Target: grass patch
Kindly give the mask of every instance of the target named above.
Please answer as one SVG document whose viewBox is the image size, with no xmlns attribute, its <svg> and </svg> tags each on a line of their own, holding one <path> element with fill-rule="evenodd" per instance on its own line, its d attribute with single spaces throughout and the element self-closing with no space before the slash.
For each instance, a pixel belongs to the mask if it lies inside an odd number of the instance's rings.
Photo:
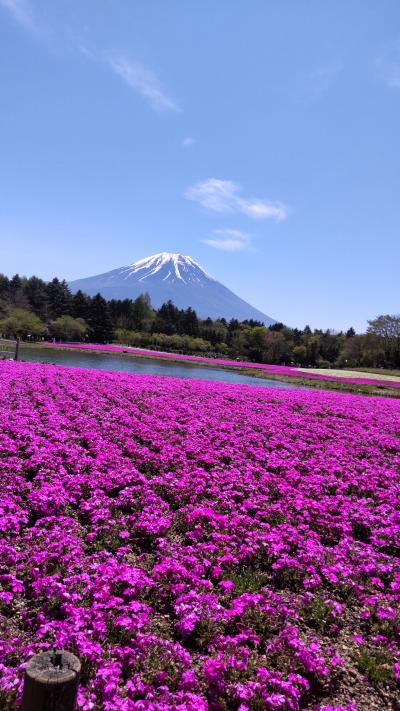
<svg viewBox="0 0 400 711">
<path fill-rule="evenodd" d="M 393 661 L 392 657 L 388 652 L 379 650 L 373 651 L 367 648 L 365 648 L 360 650 L 354 657 L 355 664 L 361 673 L 368 677 L 369 681 L 373 684 L 389 683 L 393 678 Z"/>
<path fill-rule="evenodd" d="M 304 605 L 301 610 L 301 614 L 304 621 L 308 626 L 323 633 L 329 625 L 330 619 L 329 619 L 331 610 L 330 606 L 326 604 L 322 597 L 315 596 L 309 605 Z"/>
<path fill-rule="evenodd" d="M 232 574 L 229 579 L 234 583 L 235 587 L 234 591 L 236 596 L 246 593 L 258 593 L 267 583 L 266 574 L 251 568 L 246 568 L 235 574 Z"/>
</svg>

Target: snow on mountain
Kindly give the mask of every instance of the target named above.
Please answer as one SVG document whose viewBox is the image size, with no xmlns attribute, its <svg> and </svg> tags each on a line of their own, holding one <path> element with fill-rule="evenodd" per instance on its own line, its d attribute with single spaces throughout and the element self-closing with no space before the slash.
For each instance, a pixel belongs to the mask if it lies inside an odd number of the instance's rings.
<svg viewBox="0 0 400 711">
<path fill-rule="evenodd" d="M 170 299 L 180 308 L 192 307 L 201 318 L 212 317 L 210 318 L 224 317 L 228 320 L 236 318 L 240 320 L 255 319 L 269 325 L 276 322 L 272 318 L 253 307 L 211 276 L 192 258 L 178 253 L 163 252 L 145 258 L 123 267 L 95 276 L 72 281 L 69 285 L 73 293 L 80 290 L 92 296 L 99 292 L 107 299 L 133 299 L 146 292 L 150 295 L 152 305 L 157 308 Z"/>
<path fill-rule="evenodd" d="M 119 270 L 122 275 L 130 276 L 137 273 L 139 281 L 144 281 L 150 277 L 161 271 L 166 275 L 162 277 L 163 281 L 174 282 L 176 278 L 186 283 L 195 283 L 201 280 L 202 276 L 214 281 L 211 276 L 206 273 L 191 257 L 175 253 L 163 252 L 158 254 L 145 258 Z"/>
</svg>

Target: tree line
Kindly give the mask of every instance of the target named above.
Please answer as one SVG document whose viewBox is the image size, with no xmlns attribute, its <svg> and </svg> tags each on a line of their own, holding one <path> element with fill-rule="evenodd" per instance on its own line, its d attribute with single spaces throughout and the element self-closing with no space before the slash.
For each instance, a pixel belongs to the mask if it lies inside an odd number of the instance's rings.
<svg viewBox="0 0 400 711">
<path fill-rule="evenodd" d="M 339 332 L 331 330 L 290 328 L 279 322 L 267 328 L 261 322 L 250 320 L 200 319 L 192 308 L 180 309 L 169 300 L 158 309 L 153 308 L 149 296 L 145 293 L 133 300 L 106 300 L 99 294 L 91 297 L 79 291 L 72 295 L 66 282 L 56 278 L 47 282 L 35 276 L 28 278 L 16 275 L 10 279 L 0 273 L 0 334 L 4 337 L 36 340 L 49 338 L 62 342 L 87 341 L 98 343 L 118 342 L 123 344 L 190 354 L 200 353 L 211 356 L 221 356 L 261 362 L 327 367 L 400 367 L 400 315 L 381 315 L 369 321 L 366 334 L 357 334 L 353 328 Z"/>
</svg>

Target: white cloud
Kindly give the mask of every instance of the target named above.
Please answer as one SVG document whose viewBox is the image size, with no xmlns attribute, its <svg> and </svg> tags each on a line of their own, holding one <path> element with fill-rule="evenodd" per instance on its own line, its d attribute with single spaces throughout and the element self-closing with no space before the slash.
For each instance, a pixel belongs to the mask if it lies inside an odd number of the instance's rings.
<svg viewBox="0 0 400 711">
<path fill-rule="evenodd" d="M 146 99 L 155 110 L 163 110 L 180 111 L 180 109 L 173 99 L 172 99 L 164 92 L 160 86 L 158 78 L 153 71 L 137 63 L 131 61 L 120 55 L 107 55 L 106 60 L 109 67 L 129 85 L 129 87 Z"/>
<path fill-rule="evenodd" d="M 197 202 L 205 208 L 215 212 L 224 213 L 242 213 L 254 219 L 274 219 L 278 221 L 285 219 L 288 215 L 289 210 L 284 204 L 278 201 L 272 201 L 256 198 L 243 198 L 240 196 L 241 186 L 232 181 L 212 178 L 202 181 L 188 188 L 184 194 L 186 198 Z"/>
<path fill-rule="evenodd" d="M 187 189 L 185 193 L 186 198 L 197 202 L 207 209 L 217 212 L 232 212 L 234 204 L 237 199 L 235 193 L 239 190 L 239 186 L 231 181 L 211 178 L 204 181 L 199 182 Z"/>
<path fill-rule="evenodd" d="M 391 88 L 400 88 L 400 40 L 387 46 L 385 50 L 380 53 L 375 59 L 375 67 L 377 75 L 385 84 Z"/>
<path fill-rule="evenodd" d="M 249 200 L 247 199 L 239 199 L 237 204 L 241 212 L 255 219 L 262 219 L 271 218 L 280 221 L 284 219 L 288 216 L 288 208 L 279 201 L 272 202 L 270 201 L 254 199 Z"/>
<path fill-rule="evenodd" d="M 27 29 L 33 30 L 34 26 L 33 19 L 30 6 L 26 0 L 0 0 L 0 7 L 3 7 L 10 12 L 13 17 L 15 21 L 22 25 Z"/>
<path fill-rule="evenodd" d="M 229 252 L 240 251 L 252 251 L 251 239 L 250 235 L 239 230 L 233 229 L 217 229 L 212 232 L 214 236 L 203 240 L 204 243 L 216 249 Z"/>
<path fill-rule="evenodd" d="M 77 48 L 86 58 L 95 61 L 105 61 L 109 68 L 128 84 L 130 88 L 146 99 L 155 110 L 166 110 L 179 112 L 181 110 L 177 103 L 163 90 L 156 74 L 150 69 L 128 59 L 121 54 L 94 52 L 76 38 L 72 37 Z M 34 19 L 30 0 L 0 0 L 0 9 L 3 8 L 11 14 L 13 19 L 28 30 L 40 34 Z M 194 142 L 194 138 L 188 137 L 183 140 L 182 145 L 189 148 Z"/>
<path fill-rule="evenodd" d="M 309 94 L 313 94 L 315 96 L 320 96 L 327 90 L 338 75 L 342 71 L 343 67 L 341 63 L 332 63 L 318 66 L 310 73 L 306 82 L 306 90 Z"/>
<path fill-rule="evenodd" d="M 188 136 L 184 138 L 181 143 L 182 147 L 186 148 L 190 148 L 191 147 L 195 144 L 195 139 L 193 138 L 194 137 Z"/>
<path fill-rule="evenodd" d="M 80 52 L 87 58 L 91 60 L 97 61 L 98 58 L 92 50 L 84 44 L 78 41 L 77 42 L 77 46 Z"/>
<path fill-rule="evenodd" d="M 383 80 L 389 87 L 394 88 L 400 88 L 400 62 L 397 64 L 393 63 L 387 64 L 383 67 L 381 67 L 380 75 Z"/>
</svg>

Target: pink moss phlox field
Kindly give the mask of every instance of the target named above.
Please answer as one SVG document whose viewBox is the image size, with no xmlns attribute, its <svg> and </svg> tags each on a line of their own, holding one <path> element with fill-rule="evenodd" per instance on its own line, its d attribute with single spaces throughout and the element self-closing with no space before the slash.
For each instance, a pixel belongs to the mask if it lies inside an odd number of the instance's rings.
<svg viewBox="0 0 400 711">
<path fill-rule="evenodd" d="M 395 699 L 400 670 L 399 604 L 400 590 L 400 401 L 348 395 L 130 375 L 5 361 L 0 367 L 0 709 L 18 709 L 24 665 L 32 654 L 54 645 L 74 651 L 83 662 L 78 707 L 81 711 L 179 710 L 184 711 L 333 709 L 356 710 L 350 691 L 340 705 L 332 705 L 332 689 L 338 689 L 347 664 L 364 650 L 371 655 L 384 655 L 387 688 Z"/>
<path fill-rule="evenodd" d="M 372 385 L 382 387 L 387 387 L 400 388 L 400 381 L 368 378 L 369 377 L 350 377 L 312 373 L 305 370 L 299 370 L 295 367 L 270 364 L 265 364 L 243 361 L 235 361 L 215 358 L 211 359 L 206 357 L 178 354 L 109 344 L 105 345 L 76 343 L 61 343 L 55 344 L 46 342 L 46 346 L 69 348 L 75 348 L 91 350 L 127 353 L 131 352 L 132 354 L 161 358 L 186 361 L 191 361 L 222 366 L 242 368 L 251 368 L 258 369 L 271 374 L 312 379 L 326 381 L 344 382 L 362 385 Z"/>
</svg>

